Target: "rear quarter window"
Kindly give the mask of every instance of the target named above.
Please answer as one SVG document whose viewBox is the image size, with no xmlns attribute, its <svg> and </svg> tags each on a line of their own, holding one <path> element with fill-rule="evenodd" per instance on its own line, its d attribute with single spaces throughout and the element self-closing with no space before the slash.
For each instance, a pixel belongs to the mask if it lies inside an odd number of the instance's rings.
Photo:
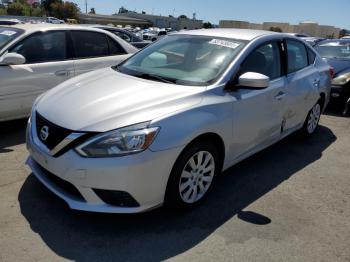
<svg viewBox="0 0 350 262">
<path fill-rule="evenodd" d="M 315 63 L 316 55 L 314 51 L 307 47 L 308 59 L 309 66 L 310 65 Z"/>
<path fill-rule="evenodd" d="M 288 64 L 288 73 L 292 73 L 300 70 L 308 66 L 309 64 L 308 57 L 305 45 L 301 42 L 294 40 L 288 40 L 286 41 L 287 45 L 287 54 L 288 60 L 287 58 Z"/>
<path fill-rule="evenodd" d="M 72 39 L 75 52 L 75 57 L 78 59 L 91 58 L 109 56 L 109 49 L 108 40 L 105 34 L 96 32 L 84 31 L 71 31 Z"/>
</svg>

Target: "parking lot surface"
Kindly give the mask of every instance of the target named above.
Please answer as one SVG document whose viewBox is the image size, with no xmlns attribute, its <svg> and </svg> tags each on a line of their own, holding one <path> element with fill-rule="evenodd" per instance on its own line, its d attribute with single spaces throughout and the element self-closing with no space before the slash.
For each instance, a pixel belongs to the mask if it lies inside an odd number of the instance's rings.
<svg viewBox="0 0 350 262">
<path fill-rule="evenodd" d="M 24 143 L 25 121 L 17 121 L 0 124 L 0 261 L 156 261 L 168 259 L 178 261 L 350 261 L 350 119 L 325 114 L 321 120 L 321 126 L 315 135 L 308 139 L 301 139 L 296 135 L 291 136 L 226 171 L 218 180 L 216 186 L 205 203 L 192 211 L 172 212 L 162 209 L 143 214 L 135 215 L 96 214 L 72 211 L 64 203 L 41 185 L 24 165 L 27 153 Z"/>
</svg>

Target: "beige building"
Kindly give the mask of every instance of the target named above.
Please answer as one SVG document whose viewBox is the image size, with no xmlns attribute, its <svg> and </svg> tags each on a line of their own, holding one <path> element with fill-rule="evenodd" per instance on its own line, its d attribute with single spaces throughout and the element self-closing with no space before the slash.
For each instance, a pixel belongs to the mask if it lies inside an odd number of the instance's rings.
<svg viewBox="0 0 350 262">
<path fill-rule="evenodd" d="M 202 20 L 198 20 L 187 18 L 179 18 L 168 16 L 155 15 L 132 12 L 126 12 L 128 13 L 123 13 L 123 16 L 144 20 L 150 22 L 154 27 L 165 28 L 172 28 L 177 30 L 186 29 L 199 29 L 203 27 L 203 22 Z"/>
<path fill-rule="evenodd" d="M 270 30 L 270 28 L 275 27 L 277 27 L 281 29 L 283 33 L 284 32 L 289 32 L 290 28 L 288 27 L 290 27 L 289 23 L 285 23 L 271 22 L 264 22 L 262 25 L 263 30 Z"/>
<path fill-rule="evenodd" d="M 317 23 L 312 21 L 308 21 L 302 22 L 297 25 L 292 25 L 288 23 L 274 22 L 265 22 L 261 24 L 254 23 L 250 23 L 246 21 L 225 20 L 221 20 L 219 24 L 219 28 L 234 28 L 249 29 L 270 30 L 271 27 L 279 27 L 283 32 L 290 33 L 300 33 L 305 34 L 311 36 L 316 36 L 321 37 L 330 38 L 334 37 L 335 38 L 339 37 L 340 29 L 333 26 L 325 25 L 320 25 Z"/>
<path fill-rule="evenodd" d="M 78 19 L 80 24 L 103 24 L 105 25 L 109 24 L 125 26 L 129 25 L 133 26 L 137 26 L 142 28 L 151 26 L 152 24 L 151 22 L 141 19 L 132 18 L 120 15 L 106 15 L 90 14 L 86 14 L 80 13 Z"/>
</svg>

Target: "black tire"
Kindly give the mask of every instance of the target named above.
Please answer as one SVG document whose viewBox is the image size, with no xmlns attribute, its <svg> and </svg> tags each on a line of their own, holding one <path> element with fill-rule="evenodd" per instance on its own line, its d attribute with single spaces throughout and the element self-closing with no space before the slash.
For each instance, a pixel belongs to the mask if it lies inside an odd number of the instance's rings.
<svg viewBox="0 0 350 262">
<path fill-rule="evenodd" d="M 191 208 L 197 205 L 203 201 L 211 190 L 217 176 L 221 171 L 221 161 L 219 151 L 213 143 L 209 141 L 200 141 L 189 145 L 180 155 L 176 161 L 171 172 L 168 182 L 166 190 L 165 199 L 165 206 L 169 208 Z M 188 163 L 191 158 L 201 151 L 205 151 L 209 152 L 212 156 L 215 164 L 215 169 L 213 177 L 208 189 L 207 190 L 200 199 L 193 203 L 187 203 L 181 198 L 179 186 L 180 184 L 181 175 L 185 167 Z"/>
<path fill-rule="evenodd" d="M 316 131 L 318 129 L 319 121 L 321 116 L 322 110 L 322 103 L 319 101 L 318 101 L 309 112 L 302 128 L 300 132 L 304 137 L 308 137 L 313 135 Z M 310 128 L 309 123 L 309 121 L 312 121 L 312 118 L 315 119 L 314 116 L 315 108 L 319 107 L 319 115 L 317 119 L 316 125 L 314 128 Z"/>
</svg>

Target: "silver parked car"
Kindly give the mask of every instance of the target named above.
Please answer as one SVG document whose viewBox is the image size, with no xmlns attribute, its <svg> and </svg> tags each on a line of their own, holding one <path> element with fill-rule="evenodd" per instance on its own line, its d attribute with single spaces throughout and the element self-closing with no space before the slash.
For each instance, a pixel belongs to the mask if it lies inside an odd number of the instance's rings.
<svg viewBox="0 0 350 262">
<path fill-rule="evenodd" d="M 12 26 L 0 26 L 0 121 L 12 120 L 29 116 L 32 105 L 37 96 L 55 86 L 77 75 L 117 64 L 124 60 L 139 49 L 137 49 L 113 34 L 103 30 L 78 26 L 64 25 L 38 24 L 21 24 Z"/>
<path fill-rule="evenodd" d="M 297 130 L 309 136 L 315 132 L 322 111 L 328 103 L 331 83 L 330 68 L 308 44 L 298 38 L 284 34 L 262 31 L 225 29 L 212 29 L 181 32 L 167 37 L 142 50 L 118 66 L 89 73 L 67 81 L 38 98 L 33 107 L 27 131 L 27 144 L 30 154 L 27 162 L 36 177 L 49 189 L 68 203 L 71 208 L 99 212 L 133 213 L 145 211 L 164 204 L 176 207 L 192 206 L 202 201 L 211 189 L 219 173 L 240 161 L 278 141 Z"/>
</svg>

